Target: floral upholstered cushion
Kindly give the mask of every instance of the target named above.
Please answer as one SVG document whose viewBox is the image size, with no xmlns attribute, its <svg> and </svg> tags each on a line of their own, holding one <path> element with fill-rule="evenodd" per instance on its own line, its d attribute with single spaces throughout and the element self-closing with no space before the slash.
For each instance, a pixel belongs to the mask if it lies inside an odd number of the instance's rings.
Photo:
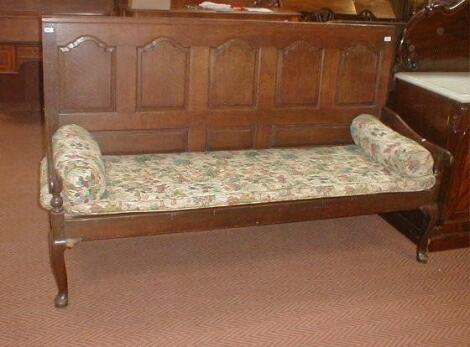
<svg viewBox="0 0 470 347">
<path fill-rule="evenodd" d="M 100 199 L 106 190 L 106 180 L 105 169 L 99 146 L 88 131 L 76 125 L 67 125 L 58 129 L 53 137 L 53 149 L 55 166 L 59 174 L 63 180 L 63 199 L 71 203 L 88 203 L 93 200 Z"/>
<path fill-rule="evenodd" d="M 434 186 L 435 180 L 433 174 L 412 179 L 390 170 L 364 153 L 360 147 L 355 145 L 341 146 L 292 148 L 255 150 L 181 153 L 117 156 L 103 156 L 107 181 L 106 191 L 100 199 L 86 202 L 77 201 L 64 201 L 65 213 L 72 215 L 108 214 L 116 213 L 169 211 L 296 200 L 393 192 L 402 192 L 426 190 Z M 50 200 L 47 190 L 47 176 L 43 165 L 41 200 L 43 205 L 47 208 Z"/>
<path fill-rule="evenodd" d="M 385 125 L 379 120 L 371 115 L 364 114 L 355 118 L 351 125 L 351 132 L 354 142 L 368 155 L 375 160 L 384 165 L 389 169 L 407 177 L 424 177 L 432 175 L 434 162 L 431 153 L 425 148 L 416 142 L 396 132 Z"/>
</svg>

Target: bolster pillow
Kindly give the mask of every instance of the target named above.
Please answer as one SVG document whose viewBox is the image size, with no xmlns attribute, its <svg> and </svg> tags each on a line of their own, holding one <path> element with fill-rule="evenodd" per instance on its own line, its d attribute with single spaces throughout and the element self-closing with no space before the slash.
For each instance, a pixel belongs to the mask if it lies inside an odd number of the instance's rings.
<svg viewBox="0 0 470 347">
<path fill-rule="evenodd" d="M 63 198 L 73 203 L 86 203 L 101 198 L 106 189 L 106 181 L 105 170 L 99 146 L 88 131 L 79 126 L 71 124 L 61 127 L 55 133 L 52 140 L 55 166 L 63 181 Z"/>
<path fill-rule="evenodd" d="M 433 170 L 434 162 L 431 153 L 425 148 L 416 142 L 396 132 L 382 123 L 379 119 L 371 115 L 364 114 L 356 117 L 351 124 L 351 135 L 356 145 L 360 146 L 365 153 L 371 158 L 385 166 L 388 170 L 396 172 L 403 176 L 413 177 L 413 178 L 433 175 Z"/>
</svg>

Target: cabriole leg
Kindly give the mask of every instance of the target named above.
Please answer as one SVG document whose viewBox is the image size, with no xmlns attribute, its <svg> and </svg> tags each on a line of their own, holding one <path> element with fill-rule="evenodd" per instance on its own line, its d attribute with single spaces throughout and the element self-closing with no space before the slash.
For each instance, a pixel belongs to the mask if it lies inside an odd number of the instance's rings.
<svg viewBox="0 0 470 347">
<path fill-rule="evenodd" d="M 64 234 L 64 222 L 63 201 L 60 195 L 56 191 L 51 200 L 52 209 L 49 214 L 50 218 L 49 249 L 51 267 L 58 287 L 58 293 L 55 299 L 55 306 L 59 308 L 66 307 L 68 304 L 68 289 L 67 276 L 64 255 L 65 250 L 67 246 Z"/>
<path fill-rule="evenodd" d="M 65 263 L 64 254 L 66 247 L 65 241 L 55 240 L 54 239 L 53 231 L 51 230 L 49 237 L 49 242 L 50 262 L 51 266 L 57 285 L 58 289 L 58 293 L 55 298 L 54 302 L 56 307 L 60 308 L 68 306 L 68 286 L 66 268 Z"/>
<path fill-rule="evenodd" d="M 429 239 L 432 232 L 436 226 L 438 221 L 439 214 L 439 210 L 437 204 L 422 206 L 420 209 L 426 216 L 428 220 L 428 223 L 425 231 L 418 241 L 417 252 L 417 258 L 418 262 L 423 263 L 428 263 L 428 249 Z"/>
</svg>

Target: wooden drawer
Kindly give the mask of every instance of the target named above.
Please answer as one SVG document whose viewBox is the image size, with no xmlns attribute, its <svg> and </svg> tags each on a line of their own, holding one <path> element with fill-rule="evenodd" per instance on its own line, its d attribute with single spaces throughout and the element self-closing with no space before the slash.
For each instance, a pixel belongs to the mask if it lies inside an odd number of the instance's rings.
<svg viewBox="0 0 470 347">
<path fill-rule="evenodd" d="M 15 73 L 16 71 L 16 51 L 14 46 L 0 45 L 0 73 Z"/>
<path fill-rule="evenodd" d="M 18 46 L 16 52 L 16 68 L 18 71 L 22 63 L 33 61 L 40 61 L 41 59 L 41 47 L 38 45 L 30 45 L 26 46 Z"/>
</svg>

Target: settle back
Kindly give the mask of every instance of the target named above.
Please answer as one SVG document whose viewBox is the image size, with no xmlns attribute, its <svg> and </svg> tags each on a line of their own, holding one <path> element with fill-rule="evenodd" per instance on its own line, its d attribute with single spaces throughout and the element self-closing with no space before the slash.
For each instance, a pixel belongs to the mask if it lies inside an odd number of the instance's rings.
<svg viewBox="0 0 470 347">
<path fill-rule="evenodd" d="M 397 32 L 394 26 L 375 25 L 269 22 L 218 20 L 150 18 L 96 18 L 47 18 L 43 20 L 45 106 L 47 119 L 51 132 L 61 125 L 75 123 L 92 131 L 105 154 L 117 154 L 259 148 L 350 143 L 349 123 L 359 113 L 379 114 L 385 103 L 393 63 Z"/>
</svg>

